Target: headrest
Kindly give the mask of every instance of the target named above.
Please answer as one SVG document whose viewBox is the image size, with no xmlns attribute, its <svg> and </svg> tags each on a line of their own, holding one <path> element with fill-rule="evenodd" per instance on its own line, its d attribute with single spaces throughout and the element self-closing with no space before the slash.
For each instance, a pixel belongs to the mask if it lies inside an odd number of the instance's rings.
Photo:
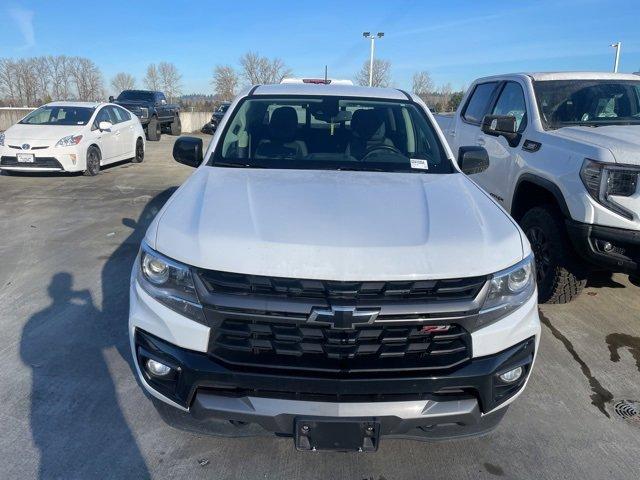
<svg viewBox="0 0 640 480">
<path fill-rule="evenodd" d="M 359 109 L 353 113 L 351 121 L 351 128 L 353 133 L 360 138 L 367 141 L 372 140 L 382 140 L 385 136 L 385 127 L 383 115 L 379 110 L 373 109 Z"/>
<path fill-rule="evenodd" d="M 270 139 L 283 142 L 290 142 L 295 139 L 298 122 L 298 118 L 296 110 L 292 107 L 286 106 L 275 109 L 271 115 L 269 126 Z"/>
</svg>

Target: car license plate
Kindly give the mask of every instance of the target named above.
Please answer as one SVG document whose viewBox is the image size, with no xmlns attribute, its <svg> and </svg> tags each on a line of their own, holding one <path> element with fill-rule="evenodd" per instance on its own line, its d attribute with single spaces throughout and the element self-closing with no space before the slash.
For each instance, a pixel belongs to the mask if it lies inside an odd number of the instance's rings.
<svg viewBox="0 0 640 480">
<path fill-rule="evenodd" d="M 33 154 L 21 153 L 17 153 L 17 161 L 20 163 L 33 163 L 34 161 L 34 156 Z"/>
<path fill-rule="evenodd" d="M 376 451 L 378 447 L 380 424 L 373 422 L 366 422 L 337 420 L 297 419 L 295 423 L 295 444 L 297 450 L 310 451 L 322 450 L 345 451 Z"/>
</svg>

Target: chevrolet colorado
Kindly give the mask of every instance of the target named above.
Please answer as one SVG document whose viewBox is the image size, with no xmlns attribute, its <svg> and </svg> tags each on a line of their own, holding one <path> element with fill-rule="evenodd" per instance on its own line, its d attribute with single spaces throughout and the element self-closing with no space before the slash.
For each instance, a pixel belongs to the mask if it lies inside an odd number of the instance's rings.
<svg viewBox="0 0 640 480">
<path fill-rule="evenodd" d="M 203 426 L 222 421 L 258 424 L 268 431 L 293 437 L 298 450 L 373 451 L 383 436 L 436 439 L 483 434 L 496 426 L 513 400 L 523 391 L 532 369 L 540 336 L 534 264 L 528 240 L 507 213 L 462 172 L 480 171 L 488 166 L 487 152 L 479 146 L 461 150 L 456 164 L 429 110 L 419 98 L 395 89 L 303 84 L 252 86 L 234 101 L 205 152 L 200 138 L 180 137 L 172 152 L 178 162 L 198 168 L 162 208 L 148 229 L 131 275 L 129 331 L 134 361 L 141 384 L 165 408 L 176 408 Z"/>
<path fill-rule="evenodd" d="M 583 288 L 590 270 L 602 270 L 627 273 L 632 276 L 640 276 L 640 190 L 638 186 L 640 171 L 640 79 L 637 75 L 590 72 L 561 72 L 502 75 L 478 79 L 472 84 L 454 117 L 437 117 L 452 150 L 456 153 L 461 147 L 484 146 L 490 154 L 490 167 L 484 171 L 473 174 L 472 178 L 506 209 L 523 228 L 535 253 L 540 302 L 565 303 L 576 297 Z"/>
</svg>

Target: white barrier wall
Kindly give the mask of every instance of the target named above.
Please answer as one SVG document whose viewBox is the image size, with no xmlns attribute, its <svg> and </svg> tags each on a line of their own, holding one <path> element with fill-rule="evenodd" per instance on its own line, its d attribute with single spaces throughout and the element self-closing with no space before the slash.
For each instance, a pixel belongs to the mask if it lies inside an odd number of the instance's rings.
<svg viewBox="0 0 640 480">
<path fill-rule="evenodd" d="M 211 116 L 211 112 L 180 112 L 180 116 L 183 133 L 199 132 L 203 125 L 209 122 Z M 4 131 L 12 125 L 16 123 L 23 117 L 34 109 L 32 108 L 8 108 L 2 107 L 0 110 L 0 131 Z"/>
</svg>

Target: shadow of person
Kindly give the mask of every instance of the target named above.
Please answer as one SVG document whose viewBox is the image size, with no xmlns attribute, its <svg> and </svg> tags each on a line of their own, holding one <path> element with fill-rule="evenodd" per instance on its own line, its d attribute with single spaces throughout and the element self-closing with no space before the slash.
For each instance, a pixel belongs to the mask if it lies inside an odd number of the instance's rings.
<svg viewBox="0 0 640 480">
<path fill-rule="evenodd" d="M 128 333 L 129 289 L 131 271 L 141 243 L 151 222 L 176 189 L 176 187 L 171 187 L 152 198 L 143 209 L 137 221 L 129 218 L 123 218 L 122 223 L 131 230 L 128 236 L 114 251 L 107 260 L 102 270 L 101 276 L 102 298 L 102 314 L 106 320 L 106 327 L 110 330 L 104 334 L 110 335 L 112 343 L 135 373 L 132 361 Z"/>
<path fill-rule="evenodd" d="M 110 346 L 103 334 L 104 318 L 94 304 L 89 290 L 73 290 L 73 275 L 63 272 L 54 275 L 48 287 L 52 303 L 29 319 L 23 330 L 20 346 L 20 357 L 32 370 L 31 410 L 30 421 L 33 440 L 40 452 L 39 479 L 60 478 L 69 479 L 106 478 L 149 478 L 147 467 L 119 406 L 114 384 L 105 357 L 104 349 Z"/>
</svg>

